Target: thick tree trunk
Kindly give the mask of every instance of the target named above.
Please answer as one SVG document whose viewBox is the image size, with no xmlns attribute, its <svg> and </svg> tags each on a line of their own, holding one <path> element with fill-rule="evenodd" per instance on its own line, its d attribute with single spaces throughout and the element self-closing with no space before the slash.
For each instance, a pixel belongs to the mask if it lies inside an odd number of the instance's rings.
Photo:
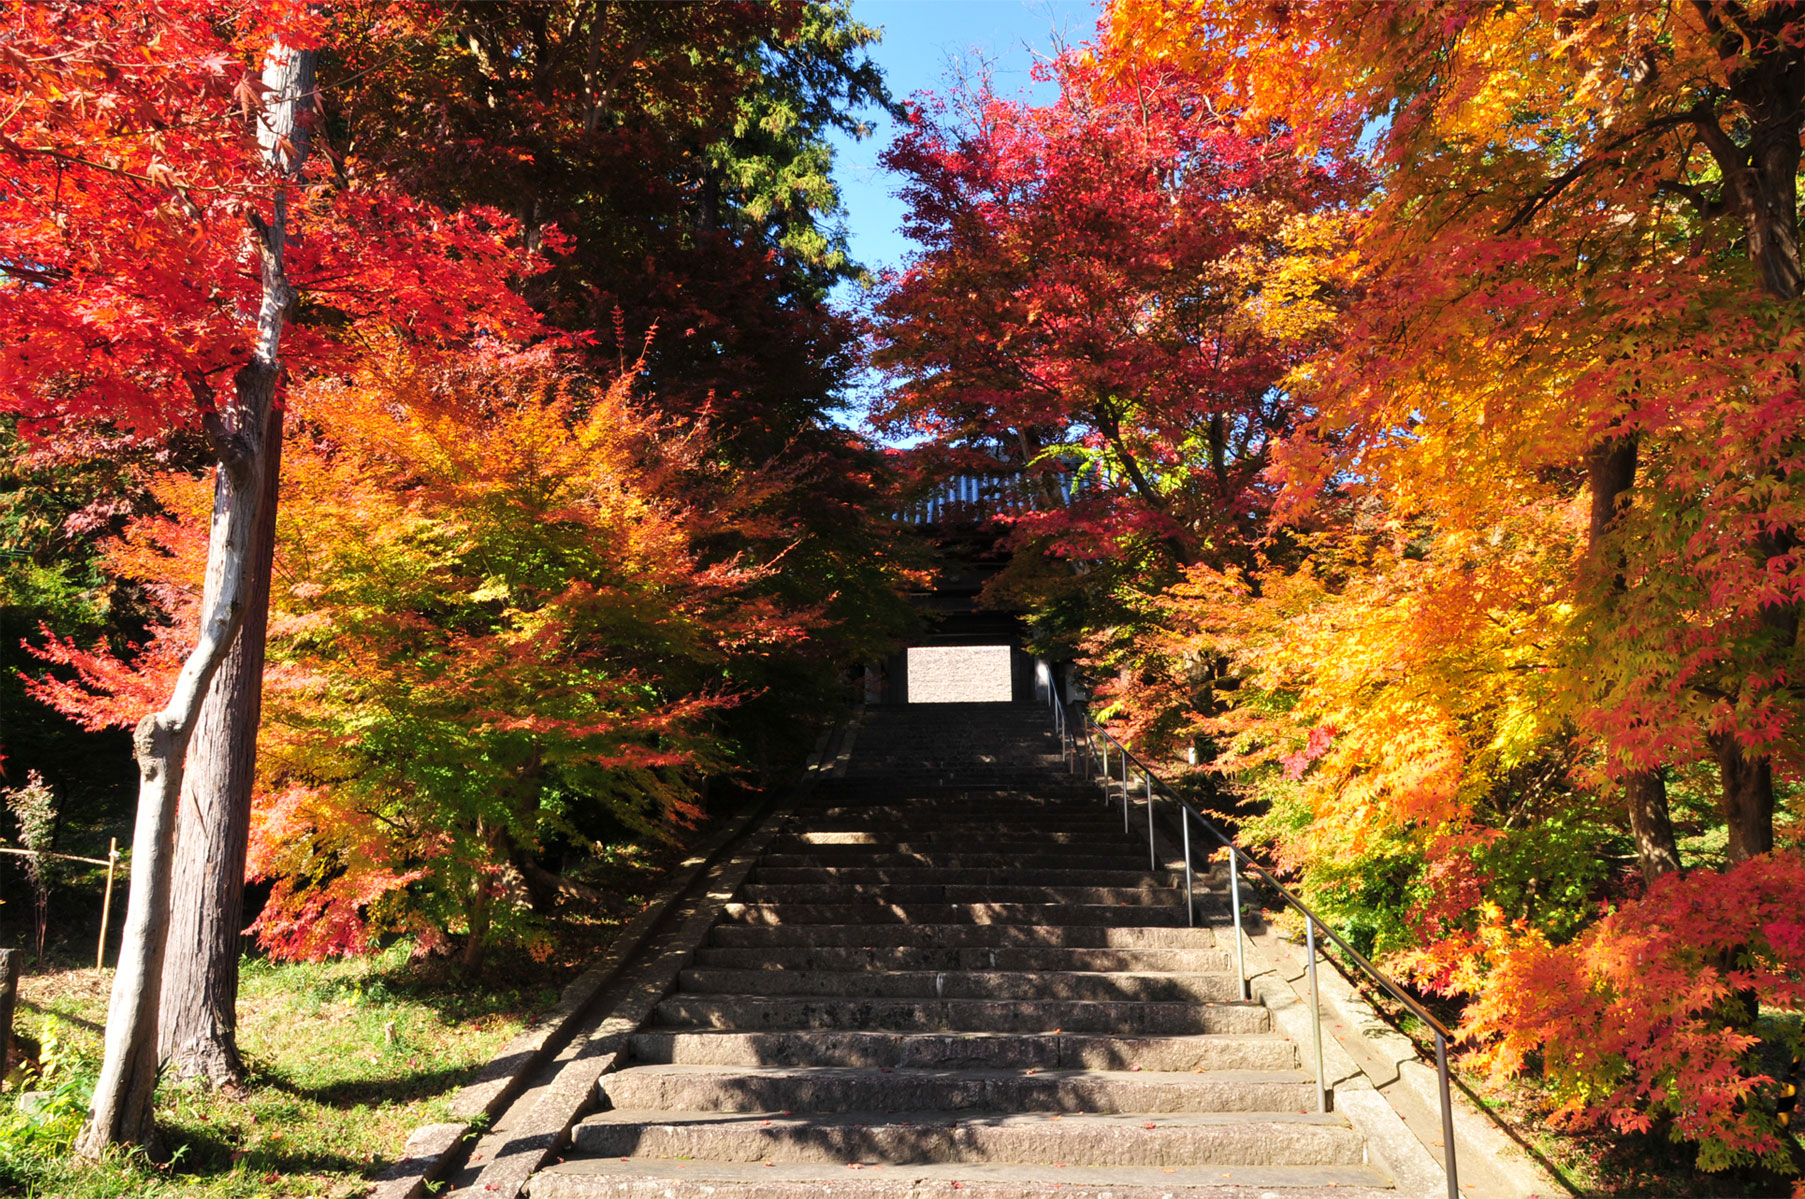
<svg viewBox="0 0 1805 1199">
<path fill-rule="evenodd" d="M 279 406 L 272 406 L 264 431 L 265 461 L 253 542 L 247 550 L 249 572 L 243 625 L 209 691 L 188 754 L 187 784 L 177 821 L 168 960 L 162 986 L 158 1057 L 180 1078 L 198 1077 L 215 1086 L 240 1086 L 245 1072 L 235 1044 L 235 1009 L 241 941 L 243 888 L 261 703 L 265 642 L 277 511 L 283 415 Z"/>
<path fill-rule="evenodd" d="M 1636 843 L 1641 873 L 1646 883 L 1652 883 L 1662 875 L 1680 870 L 1681 862 L 1670 818 L 1667 791 L 1664 773 L 1659 769 L 1635 772 L 1624 780 L 1626 802 L 1632 834 Z"/>
<path fill-rule="evenodd" d="M 1626 807 L 1644 881 L 1651 884 L 1661 875 L 1681 869 L 1681 861 L 1670 818 L 1665 778 L 1660 768 L 1632 772 L 1623 779 Z M 1639 445 L 1635 435 L 1623 435 L 1595 444 L 1586 455 L 1590 498 L 1589 548 L 1596 554 L 1599 543 L 1615 523 L 1621 503 L 1634 484 L 1638 461 Z M 1621 592 L 1624 586 L 1620 560 L 1613 571 L 1612 592 Z"/>
<path fill-rule="evenodd" d="M 155 1151 L 154 1094 L 159 1071 L 159 1011 L 170 921 L 173 845 L 187 754 L 210 686 L 244 620 L 265 471 L 274 470 L 266 440 L 280 372 L 280 337 L 295 296 L 285 273 L 286 195 L 278 188 L 269 223 L 254 222 L 263 290 L 252 360 L 236 374 L 234 400 L 226 414 L 208 413 L 206 428 L 219 458 L 198 642 L 181 669 L 169 703 L 140 722 L 133 738 L 141 776 L 126 919 L 108 1011 L 104 1058 L 89 1118 L 75 1144 L 79 1154 L 96 1158 L 112 1145 L 143 1145 Z M 315 52 L 290 50 L 277 45 L 267 59 L 263 81 L 271 91 L 258 138 L 275 173 L 293 176 L 306 143 L 306 122 L 296 120 L 300 108 L 313 102 Z"/>
<path fill-rule="evenodd" d="M 1774 843 L 1774 822 L 1775 800 L 1770 759 L 1767 755 L 1748 756 L 1733 734 L 1713 734 L 1709 741 L 1717 759 L 1722 777 L 1721 807 L 1728 827 L 1727 858 L 1733 864 L 1772 850 Z"/>
<path fill-rule="evenodd" d="M 1637 469 L 1639 444 L 1634 434 L 1611 438 L 1596 444 L 1589 449 L 1586 460 L 1590 498 L 1589 547 L 1595 550 L 1599 542 L 1615 521 L 1619 504 L 1634 484 Z"/>
</svg>

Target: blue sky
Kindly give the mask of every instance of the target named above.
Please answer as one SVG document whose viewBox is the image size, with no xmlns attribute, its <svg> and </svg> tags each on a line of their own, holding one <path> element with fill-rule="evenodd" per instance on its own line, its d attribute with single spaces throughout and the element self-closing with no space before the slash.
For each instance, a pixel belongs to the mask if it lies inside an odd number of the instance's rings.
<svg viewBox="0 0 1805 1199">
<path fill-rule="evenodd" d="M 1049 84 L 1035 86 L 1030 77 L 1035 52 L 1049 54 L 1057 29 L 1069 44 L 1089 39 L 1094 29 L 1098 7 L 1089 0 L 854 0 L 852 12 L 859 21 L 882 28 L 885 36 L 872 55 L 883 70 L 893 95 L 902 100 L 917 92 L 943 90 L 951 62 L 976 56 L 990 62 L 997 91 L 1005 96 L 1024 92 L 1043 102 L 1057 93 Z M 854 257 L 872 270 L 899 265 L 911 247 L 898 230 L 905 211 L 893 194 L 894 182 L 877 161 L 896 133 L 895 121 L 880 115 L 873 135 L 861 141 L 835 135 L 836 177 L 842 190 Z"/>
<path fill-rule="evenodd" d="M 922 91 L 944 91 L 954 62 L 987 61 L 998 94 L 1025 95 L 1042 103 L 1056 97 L 1056 87 L 1030 79 L 1036 56 L 1049 54 L 1059 35 L 1068 45 L 1088 40 L 1094 31 L 1099 6 L 1091 0 L 853 0 L 852 14 L 864 23 L 882 28 L 884 36 L 871 55 L 884 72 L 892 94 L 900 100 Z M 896 182 L 878 160 L 897 133 L 896 123 L 885 115 L 872 112 L 873 134 L 862 140 L 834 134 L 835 174 L 846 209 L 846 221 L 854 259 L 874 272 L 902 264 L 914 245 L 899 232 L 905 209 L 894 193 Z M 857 422 L 879 379 L 869 373 L 855 382 L 848 419 Z M 844 307 L 859 308 L 863 298 L 853 285 L 842 285 L 835 299 Z"/>
</svg>

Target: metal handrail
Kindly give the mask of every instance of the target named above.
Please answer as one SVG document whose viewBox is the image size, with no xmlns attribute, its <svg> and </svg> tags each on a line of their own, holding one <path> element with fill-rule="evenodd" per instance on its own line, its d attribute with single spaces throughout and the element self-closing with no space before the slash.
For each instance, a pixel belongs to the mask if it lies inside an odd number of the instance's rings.
<svg viewBox="0 0 1805 1199">
<path fill-rule="evenodd" d="M 1194 819 L 1228 851 L 1232 915 L 1236 933 L 1234 947 L 1241 999 L 1250 998 L 1242 935 L 1241 870 L 1243 866 L 1261 878 L 1305 918 L 1309 986 L 1319 1111 L 1327 1111 L 1330 1089 L 1325 1080 L 1322 1053 L 1322 1017 L 1316 970 L 1316 932 L 1319 928 L 1362 971 L 1434 1032 L 1448 1199 L 1460 1199 L 1447 1049 L 1455 1034 L 1349 944 L 1259 862 L 1237 846 L 1223 830 L 1197 810 L 1086 710 L 1081 718 L 1086 762 L 1094 755 L 1099 759 L 1106 800 L 1116 785 L 1109 772 L 1109 746 L 1114 745 L 1121 759 L 1121 788 L 1125 832 L 1130 826 L 1129 764 L 1142 774 L 1147 809 L 1150 862 L 1158 870 L 1154 825 L 1154 800 L 1157 789 L 1178 806 L 1183 837 L 1187 920 L 1194 927 L 1196 919 L 1192 888 L 1194 872 L 1189 824 Z M 1063 756 L 1075 771 L 1078 745 L 1056 675 L 1049 679 L 1048 696 Z"/>
</svg>

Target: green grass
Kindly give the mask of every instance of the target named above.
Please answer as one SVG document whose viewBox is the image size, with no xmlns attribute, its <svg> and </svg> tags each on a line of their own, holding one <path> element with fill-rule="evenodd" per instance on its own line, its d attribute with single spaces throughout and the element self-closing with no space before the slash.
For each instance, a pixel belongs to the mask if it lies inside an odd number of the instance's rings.
<svg viewBox="0 0 1805 1199">
<path fill-rule="evenodd" d="M 90 968 L 50 971 L 23 979 L 17 1026 L 33 1039 L 53 1038 L 47 1079 L 29 1084 L 34 1089 L 65 1085 L 66 1108 L 29 1119 L 19 1112 L 15 1093 L 0 1096 L 0 1194 L 86 1199 L 120 1196 L 204 1196 L 210 1199 L 275 1199 L 361 1195 L 372 1167 L 399 1158 L 408 1133 L 421 1124 L 448 1121 L 451 1096 L 533 1015 L 551 1005 L 557 993 L 546 971 L 513 969 L 501 960 L 479 986 L 409 962 L 405 943 L 368 959 L 292 965 L 246 960 L 239 1004 L 239 1042 L 252 1074 L 241 1102 L 190 1084 L 165 1084 L 158 1093 L 158 1120 L 174 1159 L 163 1166 L 129 1157 L 89 1166 L 73 1161 L 65 1150 L 80 1120 L 80 1094 L 97 1070 L 109 980 Z"/>
</svg>

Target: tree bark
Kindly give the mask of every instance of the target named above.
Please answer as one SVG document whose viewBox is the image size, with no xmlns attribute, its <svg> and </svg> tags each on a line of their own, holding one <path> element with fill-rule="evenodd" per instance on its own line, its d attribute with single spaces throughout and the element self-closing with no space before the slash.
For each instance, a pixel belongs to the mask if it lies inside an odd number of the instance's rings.
<svg viewBox="0 0 1805 1199">
<path fill-rule="evenodd" d="M 91 1113 L 75 1147 L 83 1156 L 96 1157 L 112 1144 L 143 1145 L 157 1151 L 153 1100 L 159 1065 L 157 1050 L 158 1009 L 167 939 L 175 815 L 183 780 L 186 753 L 209 686 L 242 622 L 248 572 L 246 554 L 256 516 L 258 454 L 254 442 L 225 457 L 218 469 L 199 642 L 184 663 L 169 703 L 140 721 L 133 738 L 141 779 L 133 840 L 128 904 L 119 958 L 109 1002 L 104 1058 Z"/>
<path fill-rule="evenodd" d="M 295 297 L 285 272 L 286 195 L 278 185 L 269 223 L 253 220 L 263 281 L 252 360 L 236 374 L 234 400 L 224 415 L 209 411 L 204 422 L 219 459 L 198 642 L 184 663 L 167 705 L 139 722 L 134 737 L 140 780 L 127 911 L 108 1011 L 103 1062 L 89 1119 L 75 1143 L 77 1153 L 93 1159 L 115 1145 L 140 1145 L 158 1151 L 153 1099 L 159 1071 L 158 1036 L 159 1010 L 170 923 L 173 845 L 188 750 L 209 688 L 244 620 L 251 580 L 251 557 L 266 472 L 273 469 L 266 438 L 280 372 L 280 338 Z M 297 111 L 313 101 L 315 52 L 291 50 L 277 44 L 266 61 L 263 81 L 271 91 L 258 137 L 268 162 L 280 177 L 297 172 L 307 130 Z"/>
<path fill-rule="evenodd" d="M 1624 780 L 1626 802 L 1632 834 L 1636 843 L 1641 873 L 1646 883 L 1652 884 L 1659 876 L 1681 870 L 1681 861 L 1670 818 L 1665 776 L 1661 769 L 1634 772 Z"/>
<path fill-rule="evenodd" d="M 1733 864 L 1772 850 L 1774 843 L 1773 821 L 1775 804 L 1770 758 L 1766 755 L 1748 756 L 1734 734 L 1718 733 L 1709 738 L 1722 774 L 1721 808 L 1728 827 L 1727 858 Z"/>
<path fill-rule="evenodd" d="M 1588 450 L 1586 461 L 1590 494 L 1589 548 L 1596 550 L 1599 542 L 1615 522 L 1619 505 L 1633 486 L 1638 462 L 1639 443 L 1635 435 L 1622 435 L 1599 442 Z"/>
<path fill-rule="evenodd" d="M 199 1078 L 214 1086 L 235 1087 L 243 1083 L 244 1068 L 235 1043 L 235 1012 L 243 919 L 243 891 L 262 693 L 262 680 L 278 499 L 283 412 L 273 404 L 264 430 L 265 462 L 253 541 L 247 550 L 249 576 L 243 625 L 209 690 L 188 754 L 187 782 L 177 820 L 169 934 L 169 960 L 161 990 L 158 1058 L 180 1078 Z"/>
</svg>

